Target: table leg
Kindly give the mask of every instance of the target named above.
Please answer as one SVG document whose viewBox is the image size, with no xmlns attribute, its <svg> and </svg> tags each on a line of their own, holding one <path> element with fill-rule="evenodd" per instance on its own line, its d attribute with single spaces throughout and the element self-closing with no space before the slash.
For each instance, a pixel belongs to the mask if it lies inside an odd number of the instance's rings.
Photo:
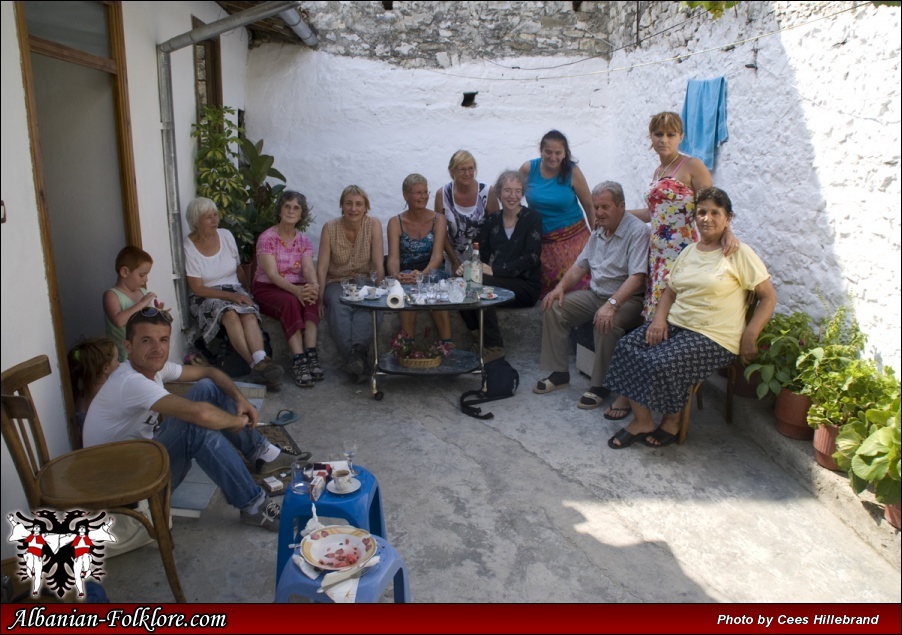
<svg viewBox="0 0 902 635">
<path fill-rule="evenodd" d="M 379 368 L 378 337 L 378 325 L 376 312 L 374 309 L 371 313 L 373 322 L 373 347 L 374 353 L 373 368 L 371 378 L 371 392 L 375 400 L 379 401 L 383 398 L 384 394 L 378 390 L 377 383 L 377 375 Z"/>
<path fill-rule="evenodd" d="M 487 392 L 487 376 L 485 372 L 484 357 L 483 358 L 484 349 L 483 351 L 484 339 L 484 315 L 483 313 L 484 309 L 480 307 L 479 310 L 479 353 L 478 351 L 479 367 L 482 378 L 482 391 L 483 393 Z"/>
</svg>

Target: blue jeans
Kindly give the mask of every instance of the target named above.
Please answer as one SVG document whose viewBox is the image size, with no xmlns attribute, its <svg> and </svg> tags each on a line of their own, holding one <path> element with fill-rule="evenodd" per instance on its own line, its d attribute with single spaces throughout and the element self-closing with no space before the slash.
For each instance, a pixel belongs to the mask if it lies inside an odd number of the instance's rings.
<svg viewBox="0 0 902 635">
<path fill-rule="evenodd" d="M 244 509 L 266 496 L 263 489 L 256 484 L 248 469 L 235 450 L 236 449 L 252 463 L 269 447 L 269 443 L 255 429 L 243 428 L 239 433 L 228 430 L 212 430 L 167 415 L 153 438 L 166 447 L 169 454 L 173 490 L 181 483 L 190 469 L 193 459 L 222 491 L 227 501 L 238 509 Z M 187 399 L 196 402 L 207 402 L 234 414 L 236 410 L 235 403 L 210 378 L 199 381 L 183 396 Z"/>
</svg>

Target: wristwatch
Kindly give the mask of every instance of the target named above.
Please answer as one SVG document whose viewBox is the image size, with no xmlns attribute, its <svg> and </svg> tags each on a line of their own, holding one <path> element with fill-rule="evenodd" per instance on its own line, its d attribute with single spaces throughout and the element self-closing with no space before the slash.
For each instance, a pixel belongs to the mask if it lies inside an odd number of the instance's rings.
<svg viewBox="0 0 902 635">
<path fill-rule="evenodd" d="M 613 297 L 610 297 L 608 301 L 609 304 L 613 306 L 615 310 L 618 308 L 618 304 L 617 300 Z"/>
</svg>

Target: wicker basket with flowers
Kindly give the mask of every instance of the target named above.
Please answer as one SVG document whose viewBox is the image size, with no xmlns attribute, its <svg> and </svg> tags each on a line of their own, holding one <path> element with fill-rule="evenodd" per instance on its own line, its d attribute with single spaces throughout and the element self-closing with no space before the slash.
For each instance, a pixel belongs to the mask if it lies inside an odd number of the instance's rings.
<svg viewBox="0 0 902 635">
<path fill-rule="evenodd" d="M 398 331 L 391 339 L 390 346 L 401 366 L 408 368 L 433 368 L 440 365 L 443 358 L 449 356 L 451 352 L 451 347 L 430 337 L 430 329 L 426 328 L 422 339 L 418 340 L 412 337 L 404 330 Z"/>
</svg>

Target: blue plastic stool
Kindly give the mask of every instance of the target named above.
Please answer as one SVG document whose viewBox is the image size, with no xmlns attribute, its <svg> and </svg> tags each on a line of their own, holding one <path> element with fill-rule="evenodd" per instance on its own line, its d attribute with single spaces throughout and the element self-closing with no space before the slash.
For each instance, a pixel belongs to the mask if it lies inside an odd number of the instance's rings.
<svg viewBox="0 0 902 635">
<path fill-rule="evenodd" d="M 355 603 L 377 603 L 382 596 L 390 583 L 394 581 L 394 603 L 411 603 L 409 581 L 405 562 L 393 547 L 380 537 L 375 537 L 378 548 L 377 553 L 381 561 L 360 575 Z M 290 558 L 286 563 L 277 584 L 275 602 L 284 604 L 292 595 L 304 597 L 318 603 L 333 603 L 327 594 L 317 592 L 321 587 L 324 572 L 315 579 L 309 579 Z"/>
<path fill-rule="evenodd" d="M 357 491 L 349 494 L 337 495 L 325 489 L 317 502 L 312 503 L 309 496 L 296 494 L 289 487 L 282 501 L 277 558 L 277 583 L 292 553 L 289 545 L 299 543 L 301 538 L 300 533 L 312 517 L 311 504 L 315 504 L 318 517 L 340 518 L 346 520 L 353 526 L 367 531 L 374 535 L 387 538 L 382 508 L 381 493 L 377 479 L 367 469 L 355 464 L 361 486 Z"/>
</svg>

